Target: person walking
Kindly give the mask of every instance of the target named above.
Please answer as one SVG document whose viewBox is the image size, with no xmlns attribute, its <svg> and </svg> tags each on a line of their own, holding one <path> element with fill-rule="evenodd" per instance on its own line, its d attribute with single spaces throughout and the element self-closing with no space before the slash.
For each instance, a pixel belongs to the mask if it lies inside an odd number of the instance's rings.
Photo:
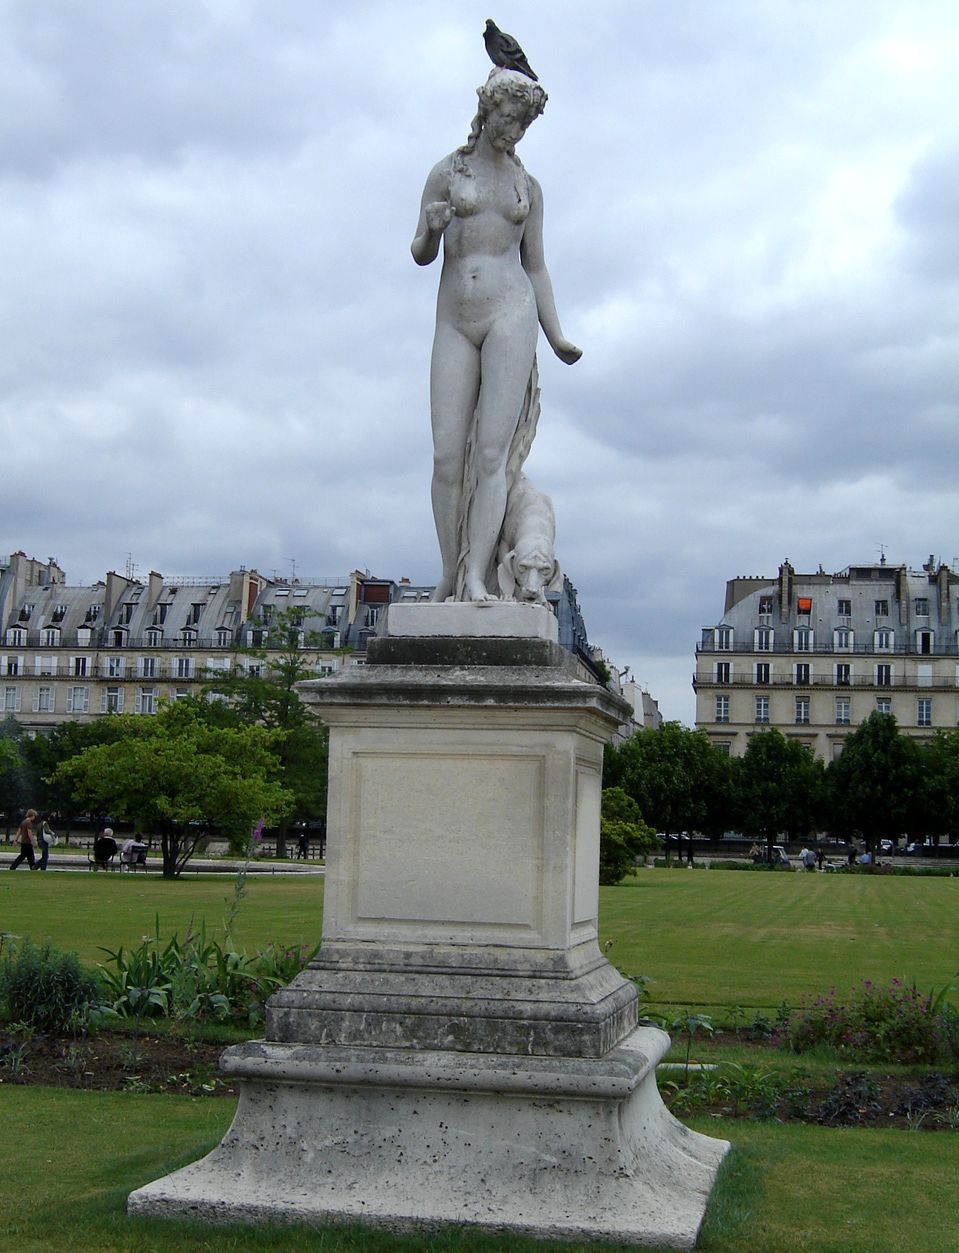
<svg viewBox="0 0 959 1253">
<path fill-rule="evenodd" d="M 37 818 L 37 812 L 30 808 L 26 813 L 14 837 L 13 843 L 20 844 L 20 852 L 9 868 L 14 871 L 24 860 L 28 861 L 31 870 L 36 868 L 34 850 L 37 844 L 37 838 L 34 830 Z"/>
<path fill-rule="evenodd" d="M 39 870 L 47 871 L 50 849 L 51 845 L 56 842 L 56 837 L 45 816 L 41 821 L 38 839 L 38 847 L 40 854 L 40 861 Z"/>
</svg>

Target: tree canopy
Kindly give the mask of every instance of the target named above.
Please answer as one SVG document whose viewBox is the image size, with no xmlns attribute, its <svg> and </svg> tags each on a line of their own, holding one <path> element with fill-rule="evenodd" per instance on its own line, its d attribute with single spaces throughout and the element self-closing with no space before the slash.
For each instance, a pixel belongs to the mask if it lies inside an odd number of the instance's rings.
<svg viewBox="0 0 959 1253">
<path fill-rule="evenodd" d="M 277 733 L 258 726 L 218 727 L 205 720 L 187 702 L 164 705 L 155 717 L 124 715 L 113 719 L 120 733 L 112 742 L 91 746 L 58 766 L 54 781 L 67 784 L 90 809 L 133 821 L 143 833 L 160 834 L 164 877 L 177 877 L 196 847 L 199 838 L 213 826 L 237 848 L 245 846 L 252 825 L 262 816 L 271 824 L 291 812 L 293 795 L 278 783 Z"/>
<path fill-rule="evenodd" d="M 745 754 L 731 763 L 734 818 L 737 829 L 747 836 L 764 840 L 771 861 L 773 844 L 781 833 L 801 837 L 819 829 L 824 770 L 822 762 L 797 741 L 788 739 L 774 727 L 753 735 L 749 740 Z"/>
<path fill-rule="evenodd" d="M 875 712 L 845 739 L 841 755 L 831 764 L 827 773 L 830 820 L 834 831 L 861 838 L 871 852 L 879 838 L 897 839 L 901 834 L 914 830 L 917 818 L 917 799 L 921 791 L 921 761 L 917 744 L 907 736 L 900 734 L 893 715 Z"/>
</svg>

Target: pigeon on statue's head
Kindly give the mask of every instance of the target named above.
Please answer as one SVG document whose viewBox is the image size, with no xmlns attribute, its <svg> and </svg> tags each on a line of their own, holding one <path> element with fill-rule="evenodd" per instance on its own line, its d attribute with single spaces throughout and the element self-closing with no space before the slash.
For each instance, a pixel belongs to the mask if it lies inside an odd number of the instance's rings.
<svg viewBox="0 0 959 1253">
<path fill-rule="evenodd" d="M 491 19 L 487 19 L 484 34 L 485 47 L 494 65 L 500 68 L 516 71 L 537 82 L 538 77 L 530 66 L 523 50 L 519 44 L 513 37 L 499 29 Z"/>
</svg>

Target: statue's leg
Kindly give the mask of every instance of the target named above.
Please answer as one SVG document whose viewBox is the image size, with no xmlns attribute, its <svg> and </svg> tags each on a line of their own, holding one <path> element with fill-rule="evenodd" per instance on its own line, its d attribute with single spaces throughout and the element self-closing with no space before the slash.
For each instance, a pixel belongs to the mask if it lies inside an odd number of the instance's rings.
<svg viewBox="0 0 959 1253">
<path fill-rule="evenodd" d="M 507 498 L 506 463 L 532 369 L 538 330 L 534 307 L 531 303 L 496 321 L 484 341 L 481 367 L 482 379 L 477 408 L 476 466 L 477 486 L 469 517 L 469 560 L 466 577 L 466 590 L 472 600 L 494 599 L 485 584 L 486 572 L 502 528 Z"/>
<path fill-rule="evenodd" d="M 433 512 L 442 560 L 442 573 L 434 594 L 434 600 L 442 601 L 453 594 L 460 546 L 458 524 L 463 486 L 464 461 L 467 439 L 476 406 L 480 379 L 480 352 L 457 330 L 438 320 L 434 340 L 431 371 L 431 412 L 434 453 L 433 475 L 431 491 Z"/>
</svg>

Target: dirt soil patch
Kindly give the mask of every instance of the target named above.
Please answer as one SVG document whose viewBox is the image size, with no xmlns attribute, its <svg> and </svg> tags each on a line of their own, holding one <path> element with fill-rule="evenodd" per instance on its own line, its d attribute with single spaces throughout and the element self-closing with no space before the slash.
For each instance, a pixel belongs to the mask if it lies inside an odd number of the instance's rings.
<svg viewBox="0 0 959 1253">
<path fill-rule="evenodd" d="M 87 1039 L 40 1035 L 27 1040 L 20 1036 L 0 1035 L 0 1084 L 35 1084 L 101 1091 L 170 1092 L 195 1095 L 230 1096 L 236 1093 L 235 1085 L 218 1071 L 218 1060 L 226 1046 L 221 1043 L 184 1041 L 167 1036 L 102 1033 Z"/>
</svg>

